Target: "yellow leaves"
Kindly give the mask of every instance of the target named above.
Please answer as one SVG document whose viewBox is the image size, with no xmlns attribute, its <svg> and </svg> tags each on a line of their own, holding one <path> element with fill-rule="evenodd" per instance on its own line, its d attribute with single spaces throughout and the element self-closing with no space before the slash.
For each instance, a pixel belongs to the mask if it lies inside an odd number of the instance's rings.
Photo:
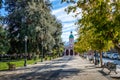
<svg viewBox="0 0 120 80">
<path fill-rule="evenodd" d="M 114 38 L 117 38 L 118 37 L 120 33 L 117 31 L 116 31 L 114 35 Z"/>
<path fill-rule="evenodd" d="M 91 40 L 91 35 L 90 37 L 91 33 L 90 31 L 86 31 L 89 32 L 85 34 L 80 36 L 80 40 L 75 44 L 75 48 L 78 49 L 83 50 L 81 51 L 86 51 L 90 49 L 89 41 Z"/>
<path fill-rule="evenodd" d="M 119 12 L 120 14 L 120 0 L 113 0 L 115 1 L 107 0 L 80 0 L 77 2 L 77 6 L 74 7 L 79 8 L 81 8 L 82 14 L 82 20 L 81 18 L 78 22 L 79 27 L 80 26 L 78 34 L 80 35 L 79 40 L 76 44 L 76 48 L 79 48 L 84 50 L 89 48 L 91 47 L 93 49 L 99 49 L 100 51 L 103 50 L 107 50 L 111 48 L 109 47 L 113 47 L 112 40 L 115 39 L 120 40 L 119 38 L 120 34 L 120 17 Z M 85 2 L 85 1 L 89 1 L 90 2 Z"/>
</svg>

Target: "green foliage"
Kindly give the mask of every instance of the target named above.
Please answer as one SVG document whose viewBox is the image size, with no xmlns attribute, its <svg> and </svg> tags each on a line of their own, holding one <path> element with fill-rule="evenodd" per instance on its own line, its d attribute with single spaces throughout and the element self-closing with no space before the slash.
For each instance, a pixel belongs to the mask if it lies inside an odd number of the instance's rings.
<svg viewBox="0 0 120 80">
<path fill-rule="evenodd" d="M 81 12 L 79 13 L 82 13 L 82 18 L 78 20 L 79 30 L 79 37 L 78 41 L 75 46 L 75 47 L 77 51 L 80 47 L 81 49 L 81 51 L 90 50 L 96 50 L 101 53 L 100 54 L 101 65 L 102 67 L 102 56 L 101 52 L 104 50 L 108 50 L 110 46 L 111 48 L 111 42 L 113 43 L 115 47 L 118 51 L 120 54 L 120 45 L 119 47 L 120 39 L 120 21 L 118 18 L 119 18 L 120 10 L 120 0 L 112 0 L 114 1 L 108 0 L 79 0 L 75 3 L 78 5 L 69 6 L 67 10 L 68 14 L 70 12 L 77 12 L 77 9 L 82 9 L 80 10 Z M 68 0 L 66 1 L 70 2 L 70 0 Z M 80 46 L 79 48 L 77 47 Z M 78 15 L 77 13 L 76 15 Z"/>
<path fill-rule="evenodd" d="M 18 67 L 23 67 L 24 66 L 23 63 L 24 65 L 24 60 L 14 60 L 16 61 L 11 61 L 10 64 L 15 64 L 17 68 Z M 0 62 L 0 70 L 7 70 L 8 68 L 8 62 Z M 27 64 L 29 65 L 30 64 L 34 64 L 36 62 L 33 60 L 27 60 Z M 35 60 L 38 61 L 38 60 L 39 59 Z"/>
<path fill-rule="evenodd" d="M 108 0 L 104 1 L 106 0 L 95 0 L 97 1 L 91 0 L 93 1 L 87 0 L 88 1 L 84 0 L 79 0 L 75 3 L 78 4 L 73 6 L 68 7 L 67 11 L 69 12 L 77 12 L 77 9 L 81 8 L 82 17 L 83 18 L 79 19 L 77 25 L 78 23 L 79 27 L 80 40 L 83 40 L 80 38 L 82 38 L 86 41 L 79 41 L 82 42 L 83 42 L 90 45 L 87 45 L 91 48 L 96 50 L 96 49 L 100 51 L 101 50 L 102 52 L 105 48 L 106 50 L 109 49 L 105 47 L 110 47 L 112 46 L 108 44 L 112 41 L 114 44 L 115 45 L 119 43 L 119 41 L 120 37 L 119 39 L 120 34 L 119 29 L 120 31 L 120 26 L 119 28 L 120 23 L 117 22 L 120 22 L 118 18 L 119 18 L 120 11 L 119 13 L 120 5 L 119 6 L 120 2 L 120 1 L 116 0 L 114 1 Z M 87 40 L 85 40 L 85 37 L 87 37 Z M 92 34 L 90 35 L 89 30 Z M 76 11 L 74 11 L 75 9 L 76 8 L 77 8 Z M 70 3 L 70 0 L 66 0 L 69 1 Z M 90 38 L 88 37 L 90 36 Z M 82 44 L 84 43 L 80 43 Z M 84 37 L 81 37 L 82 36 Z"/>
<path fill-rule="evenodd" d="M 8 50 L 10 46 L 9 47 L 9 42 L 6 36 L 7 33 L 6 30 L 5 31 L 1 25 L 0 27 L 0 54 L 5 54 Z"/>
<path fill-rule="evenodd" d="M 49 0 L 43 1 L 45 0 L 37 0 L 39 1 L 31 0 L 24 0 L 26 1 L 20 0 L 14 0 L 16 1 L 10 0 L 5 0 L 6 12 L 7 10 L 8 14 L 5 18 L 5 21 L 4 21 L 8 26 L 8 35 L 7 35 L 10 41 L 10 46 L 11 46 L 8 53 L 12 54 L 15 53 L 24 53 L 25 41 L 25 36 L 28 36 L 27 44 L 28 48 L 27 47 L 28 53 L 32 53 L 34 52 L 39 53 L 41 54 L 43 50 L 44 56 L 50 51 L 54 49 L 57 44 L 59 47 L 60 48 L 62 41 L 61 37 L 62 31 L 62 26 L 61 22 L 56 19 L 56 17 L 51 14 L 51 4 Z"/>
</svg>

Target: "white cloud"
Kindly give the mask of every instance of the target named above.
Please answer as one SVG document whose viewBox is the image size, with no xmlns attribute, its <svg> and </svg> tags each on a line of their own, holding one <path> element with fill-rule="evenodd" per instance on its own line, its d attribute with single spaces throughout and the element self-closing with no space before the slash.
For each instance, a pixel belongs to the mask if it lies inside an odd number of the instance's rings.
<svg viewBox="0 0 120 80">
<path fill-rule="evenodd" d="M 67 14 L 67 12 L 65 12 L 65 8 L 67 8 L 67 6 L 65 6 L 63 7 L 52 11 L 52 14 L 56 16 L 57 18 L 58 19 L 62 21 L 62 22 L 71 21 L 75 21 L 76 19 L 76 18 L 72 16 L 76 15 L 73 13 Z"/>
<path fill-rule="evenodd" d="M 75 29 L 77 28 L 72 26 L 70 27 L 69 27 L 66 29 L 61 30 L 64 32 L 69 32 L 77 30 Z"/>
<path fill-rule="evenodd" d="M 69 15 L 65 14 L 63 14 L 64 16 L 61 15 L 57 17 L 57 18 L 63 22 L 71 21 L 75 21 L 77 19 Z"/>
<path fill-rule="evenodd" d="M 71 23 L 63 23 L 63 27 L 64 25 L 63 29 L 69 28 L 73 26 L 74 26 L 74 22 L 69 22 Z"/>
<path fill-rule="evenodd" d="M 67 5 L 57 8 L 53 9 L 51 13 L 57 17 L 57 19 L 61 21 L 63 26 L 62 31 L 63 32 L 61 38 L 62 36 L 63 41 L 69 41 L 69 37 L 71 30 L 73 33 L 73 35 L 77 34 L 76 29 L 77 28 L 75 24 L 74 23 L 76 22 L 77 18 L 73 17 L 75 14 L 75 13 L 66 14 L 68 13 L 66 11 L 65 13 L 65 8 L 69 7 L 67 6 L 69 5 Z M 81 15 L 77 17 L 80 18 L 81 16 Z M 75 35 L 75 40 L 77 38 Z M 54 1 L 56 0 L 52 0 L 50 1 Z M 56 4 L 57 6 L 57 3 Z"/>
<path fill-rule="evenodd" d="M 59 13 L 63 12 L 66 7 L 61 7 L 63 8 L 56 9 L 52 11 L 52 14 L 57 15 Z"/>
<path fill-rule="evenodd" d="M 60 36 L 63 38 L 63 42 L 68 42 L 69 40 L 69 38 L 70 32 L 66 32 L 62 34 L 64 35 Z M 75 39 L 77 39 L 77 36 L 74 34 L 77 34 L 77 32 L 73 31 L 74 40 Z"/>
</svg>

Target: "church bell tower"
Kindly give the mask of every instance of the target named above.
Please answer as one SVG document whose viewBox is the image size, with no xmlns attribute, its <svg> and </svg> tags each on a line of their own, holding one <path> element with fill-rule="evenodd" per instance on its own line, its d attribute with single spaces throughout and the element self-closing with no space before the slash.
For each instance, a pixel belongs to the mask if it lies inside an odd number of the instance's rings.
<svg viewBox="0 0 120 80">
<path fill-rule="evenodd" d="M 74 37 L 72 33 L 72 30 L 69 37 L 69 47 L 70 55 L 74 55 Z"/>
<path fill-rule="evenodd" d="M 67 56 L 74 56 L 75 55 L 74 52 L 74 37 L 72 33 L 72 30 L 69 36 L 69 42 L 68 43 L 65 47 L 65 51 L 64 55 Z"/>
<path fill-rule="evenodd" d="M 69 37 L 69 47 L 72 48 L 74 47 L 74 37 L 72 33 L 72 30 L 71 33 Z"/>
</svg>

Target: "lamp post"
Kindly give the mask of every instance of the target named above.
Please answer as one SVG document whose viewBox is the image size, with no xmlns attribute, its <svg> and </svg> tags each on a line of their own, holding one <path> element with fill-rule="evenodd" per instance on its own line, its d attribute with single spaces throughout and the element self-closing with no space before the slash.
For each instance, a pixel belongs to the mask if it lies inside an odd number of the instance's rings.
<svg viewBox="0 0 120 80">
<path fill-rule="evenodd" d="M 57 43 L 57 53 L 58 55 L 57 56 L 59 57 L 59 47 Z"/>
<path fill-rule="evenodd" d="M 45 59 L 44 50 L 45 46 L 44 41 L 46 38 L 45 36 L 46 32 L 46 28 L 42 28 L 42 35 L 43 33 L 42 38 L 42 56 L 41 60 L 42 62 L 44 57 Z"/>
<path fill-rule="evenodd" d="M 27 41 L 28 37 L 26 35 L 25 37 L 25 57 L 24 62 L 24 66 L 27 66 Z"/>
<path fill-rule="evenodd" d="M 42 43 L 40 44 L 42 44 L 41 48 L 42 46 L 42 50 L 41 54 L 42 52 L 41 57 L 41 62 L 43 62 L 43 56 L 44 58 L 43 53 L 43 48 L 44 42 L 43 44 L 44 38 L 43 40 L 44 36 L 44 29 L 42 29 Z"/>
<path fill-rule="evenodd" d="M 43 62 L 43 41 L 42 41 L 42 55 L 41 55 L 41 62 Z M 43 40 L 43 39 L 42 39 Z"/>
</svg>

